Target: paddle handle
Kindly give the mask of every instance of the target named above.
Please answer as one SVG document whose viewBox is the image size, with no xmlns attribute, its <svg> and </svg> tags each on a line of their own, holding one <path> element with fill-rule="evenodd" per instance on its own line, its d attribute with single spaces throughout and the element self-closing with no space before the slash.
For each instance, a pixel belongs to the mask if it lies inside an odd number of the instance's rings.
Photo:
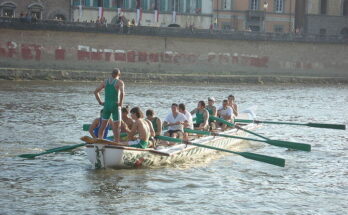
<svg viewBox="0 0 348 215">
<path fill-rule="evenodd" d="M 246 123 L 253 123 L 260 124 L 258 123 L 268 124 L 272 124 L 291 125 L 296 125 L 312 127 L 319 128 L 337 129 L 342 130 L 346 130 L 346 125 L 344 124 L 335 124 L 317 123 L 301 123 L 283 122 L 266 121 L 256 120 L 251 120 L 239 119 L 235 119 L 235 122 Z"/>
</svg>

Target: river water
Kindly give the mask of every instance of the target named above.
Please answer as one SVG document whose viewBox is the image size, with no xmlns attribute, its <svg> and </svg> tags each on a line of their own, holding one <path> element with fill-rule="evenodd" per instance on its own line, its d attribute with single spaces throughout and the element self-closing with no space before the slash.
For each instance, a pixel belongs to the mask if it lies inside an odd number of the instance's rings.
<svg viewBox="0 0 348 215">
<path fill-rule="evenodd" d="M 83 123 L 89 123 L 97 116 L 100 109 L 92 93 L 98 83 L 88 82 L 22 82 L 0 81 L 0 214 L 205 214 L 348 214 L 348 131 L 324 129 L 301 126 L 265 125 L 257 130 L 258 133 L 274 139 L 287 140 L 312 144 L 312 152 L 292 151 L 260 143 L 247 143 L 246 151 L 282 158 L 286 159 L 286 167 L 282 168 L 228 154 L 217 154 L 211 157 L 168 166 L 164 168 L 121 170 L 111 169 L 93 170 L 82 147 L 73 151 L 41 156 L 34 159 L 22 159 L 16 155 L 27 153 L 38 153 L 46 149 L 80 143 L 79 137 L 87 134 L 81 130 Z M 189 110 L 195 107 L 198 100 L 204 100 L 209 96 L 215 96 L 219 104 L 228 94 L 235 94 L 240 109 L 254 105 L 258 105 L 257 115 L 260 120 L 303 122 L 320 122 L 348 124 L 348 85 L 316 85 L 203 85 L 189 86 L 129 84 L 126 87 L 126 104 L 154 109 L 162 119 L 169 111 L 172 102 L 185 102 Z"/>
</svg>

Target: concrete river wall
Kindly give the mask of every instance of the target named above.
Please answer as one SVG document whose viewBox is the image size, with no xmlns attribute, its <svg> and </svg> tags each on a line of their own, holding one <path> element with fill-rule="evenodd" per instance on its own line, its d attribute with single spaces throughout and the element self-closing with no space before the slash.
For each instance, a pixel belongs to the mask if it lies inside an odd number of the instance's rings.
<svg viewBox="0 0 348 215">
<path fill-rule="evenodd" d="M 131 81 L 188 82 L 311 82 L 330 81 L 348 83 L 348 43 L 323 43 L 247 40 L 227 40 L 181 37 L 157 36 L 149 36 L 129 34 L 118 34 L 44 30 L 24 30 L 4 28 L 0 28 L 0 79 L 38 79 L 59 80 L 63 79 L 82 80 L 98 80 L 105 77 L 115 67 L 119 67 L 123 72 L 123 77 Z"/>
</svg>

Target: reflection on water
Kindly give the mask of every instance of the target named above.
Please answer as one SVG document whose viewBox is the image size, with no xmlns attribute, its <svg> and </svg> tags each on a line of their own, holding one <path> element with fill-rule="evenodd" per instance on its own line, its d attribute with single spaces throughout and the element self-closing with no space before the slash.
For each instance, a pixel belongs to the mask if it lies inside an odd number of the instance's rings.
<svg viewBox="0 0 348 215">
<path fill-rule="evenodd" d="M 85 134 L 81 129 L 82 123 L 90 123 L 98 114 L 100 109 L 92 93 L 98 83 L 42 82 L 16 82 L 0 81 L 0 200 L 1 214 L 36 214 L 145 214 L 153 213 L 184 214 L 222 214 L 345 214 L 348 209 L 348 175 L 348 135 L 346 131 L 279 125 L 265 125 L 256 132 L 271 138 L 308 143 L 312 145 L 313 152 L 289 151 L 285 149 L 254 142 L 244 144 L 245 150 L 267 155 L 286 158 L 286 168 L 281 168 L 229 154 L 219 153 L 198 159 L 192 158 L 183 163 L 175 163 L 162 168 L 126 170 L 93 170 L 82 148 L 69 152 L 50 154 L 32 159 L 23 159 L 15 156 L 24 153 L 37 153 L 43 150 L 60 146 L 80 143 L 79 137 Z M 259 85 L 201 86 L 126 85 L 126 103 L 132 106 L 139 106 L 144 109 L 153 108 L 159 117 L 164 118 L 170 109 L 170 104 L 174 102 L 186 104 L 189 110 L 194 108 L 198 100 L 204 100 L 209 96 L 215 96 L 219 104 L 228 94 L 234 94 L 241 109 L 258 104 L 258 115 L 261 120 L 304 122 L 327 122 L 347 124 L 348 86 L 319 86 Z"/>
</svg>

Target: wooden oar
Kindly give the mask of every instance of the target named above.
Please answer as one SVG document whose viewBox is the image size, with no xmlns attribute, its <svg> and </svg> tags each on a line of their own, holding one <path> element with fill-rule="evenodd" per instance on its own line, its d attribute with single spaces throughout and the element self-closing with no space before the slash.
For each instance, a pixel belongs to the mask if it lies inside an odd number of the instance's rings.
<svg viewBox="0 0 348 215">
<path fill-rule="evenodd" d="M 296 125 L 312 127 L 321 128 L 335 129 L 346 130 L 346 125 L 342 124 L 333 124 L 315 123 L 300 123 L 282 122 L 269 121 L 251 120 L 239 119 L 235 119 L 235 122 L 248 123 L 254 123 L 259 124 L 257 123 L 271 124 L 275 124 L 292 125 Z"/>
<path fill-rule="evenodd" d="M 171 142 L 181 143 L 194 145 L 194 146 L 206 148 L 215 150 L 220 151 L 222 151 L 239 155 L 244 157 L 248 159 L 259 161 L 278 166 L 283 167 L 285 166 L 285 160 L 281 158 L 272 157 L 258 154 L 246 152 L 238 152 L 225 149 L 201 144 L 195 143 L 189 141 L 185 141 L 180 139 L 164 136 L 155 136 L 159 139 Z"/>
<path fill-rule="evenodd" d="M 268 143 L 268 144 L 280 147 L 288 148 L 305 151 L 311 151 L 311 145 L 302 143 L 297 143 L 285 141 L 275 140 L 262 140 L 244 137 L 229 135 L 212 132 L 197 130 L 193 130 L 185 128 L 185 132 L 189 133 L 193 133 L 205 135 L 219 136 L 223 137 L 239 139 L 252 141 Z"/>
<path fill-rule="evenodd" d="M 213 116 L 209 117 L 217 121 L 225 124 L 232 127 L 236 127 L 238 129 L 242 130 L 246 132 L 262 138 L 267 141 L 267 143 L 277 146 L 290 148 L 300 150 L 307 151 L 311 151 L 311 145 L 307 144 L 300 143 L 287 141 L 275 140 L 271 140 L 271 139 L 256 133 L 243 128 L 239 126 L 229 122 L 223 119 L 216 117 Z"/>
<path fill-rule="evenodd" d="M 58 152 L 71 150 L 82 146 L 86 145 L 84 142 L 83 144 L 79 144 L 66 146 L 54 148 L 50 149 L 40 153 L 32 154 L 23 154 L 19 155 L 19 157 L 26 158 L 36 158 L 34 157 L 46 154 Z"/>
</svg>

